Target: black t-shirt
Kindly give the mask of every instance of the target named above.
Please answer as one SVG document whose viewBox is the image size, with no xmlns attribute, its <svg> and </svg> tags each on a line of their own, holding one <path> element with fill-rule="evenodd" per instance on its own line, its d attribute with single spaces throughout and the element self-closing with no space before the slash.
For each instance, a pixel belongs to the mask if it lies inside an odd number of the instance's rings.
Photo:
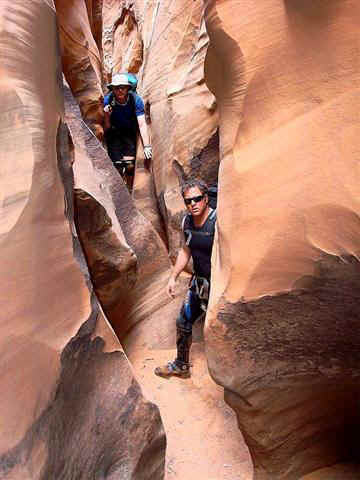
<svg viewBox="0 0 360 480">
<path fill-rule="evenodd" d="M 204 224 L 200 227 L 196 227 L 193 222 L 192 216 L 188 214 L 185 218 L 183 227 L 186 243 L 190 249 L 193 261 L 194 269 L 196 276 L 204 277 L 210 281 L 211 267 L 211 256 L 215 231 L 216 211 L 210 210 L 208 217 Z"/>
<path fill-rule="evenodd" d="M 112 107 L 110 118 L 111 125 L 124 134 L 130 136 L 136 136 L 138 126 L 137 119 L 138 116 L 144 115 L 144 103 L 140 96 L 135 93 L 129 93 L 127 102 L 124 104 L 119 104 L 114 98 L 113 94 L 111 93 L 104 97 L 104 106 L 109 105 L 109 103 Z"/>
</svg>

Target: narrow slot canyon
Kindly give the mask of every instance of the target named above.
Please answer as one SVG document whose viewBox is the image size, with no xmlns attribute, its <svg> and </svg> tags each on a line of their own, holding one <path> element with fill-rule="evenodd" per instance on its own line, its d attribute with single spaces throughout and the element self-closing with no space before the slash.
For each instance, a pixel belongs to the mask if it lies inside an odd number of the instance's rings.
<svg viewBox="0 0 360 480">
<path fill-rule="evenodd" d="M 360 8 L 356 0 L 303 2 L 296 0 L 133 0 L 1 0 L 0 5 L 0 88 L 3 104 L 0 114 L 0 250 L 2 310 L 0 345 L 0 371 L 3 394 L 0 400 L 0 479 L 11 480 L 353 480 L 360 479 L 360 451 L 358 446 L 360 382 L 360 322 L 359 91 L 360 78 L 358 20 Z M 177 281 L 175 299 L 165 292 L 179 252 L 188 239 L 183 216 L 206 199 L 201 189 L 184 200 L 181 190 L 185 182 L 195 177 L 218 189 L 216 228 L 199 233 L 212 236 L 211 287 L 207 313 L 193 325 L 190 354 L 191 378 L 160 378 L 153 371 L 176 358 L 178 317 L 195 267 L 190 259 Z M 127 147 L 135 157 L 133 178 L 121 177 L 111 149 L 111 137 L 125 133 L 111 121 L 111 109 L 120 105 L 136 125 Z M 115 87 L 131 87 L 128 73 L 136 76 L 137 86 L 116 98 Z"/>
<path fill-rule="evenodd" d="M 225 402 L 223 389 L 211 379 L 207 366 L 203 331 L 204 319 L 195 322 L 191 352 L 192 374 L 190 379 L 163 379 L 156 376 L 154 370 L 156 366 L 165 364 L 176 357 L 176 320 L 185 297 L 190 276 L 187 272 L 179 279 L 176 298 L 172 301 L 166 293 L 166 284 L 171 271 L 170 262 L 160 266 L 161 271 L 156 278 L 146 265 L 154 264 L 151 243 L 149 254 L 139 259 L 135 253 L 144 251 L 143 242 L 132 234 L 123 239 L 125 245 L 119 242 L 119 228 L 129 233 L 121 215 L 116 228 L 116 215 L 106 193 L 109 188 L 107 174 L 109 167 L 106 153 L 102 150 L 81 119 L 79 109 L 68 88 L 65 92 L 66 116 L 75 150 L 74 166 L 75 182 L 75 222 L 95 289 L 105 311 L 115 330 L 145 397 L 159 407 L 167 442 L 165 465 L 165 479 L 194 477 L 211 480 L 249 480 L 253 478 L 253 467 L 248 449 L 237 426 L 235 414 Z M 206 174 L 212 184 L 217 183 L 218 159 L 218 134 L 216 133 L 203 150 L 191 162 L 193 172 Z M 142 208 L 152 204 L 150 189 L 145 187 L 150 178 L 139 161 L 135 175 L 133 196 L 135 203 L 140 183 Z M 130 196 L 123 185 L 119 197 L 122 203 L 129 204 Z M 120 181 L 115 173 L 109 182 L 117 191 Z M 165 246 L 161 238 L 156 237 L 157 247 L 166 253 Z M 139 310 L 142 319 L 132 326 L 131 318 L 139 318 Z M 128 314 L 129 324 L 122 320 Z M 93 178 L 95 164 L 97 179 Z M 149 280 L 145 279 L 148 270 Z"/>
<path fill-rule="evenodd" d="M 117 217 L 107 196 L 109 180 L 105 178 L 109 168 L 106 154 L 97 143 L 82 120 L 79 109 L 68 87 L 65 92 L 66 115 L 74 157 L 73 162 L 75 177 L 75 222 L 96 292 L 115 330 L 145 397 L 159 407 L 167 442 L 165 465 L 165 479 L 194 477 L 212 480 L 249 479 L 253 478 L 253 467 L 248 449 L 237 426 L 235 414 L 224 400 L 223 388 L 216 384 L 209 375 L 204 348 L 204 319 L 195 322 L 191 352 L 192 374 L 190 379 L 162 379 L 154 375 L 154 368 L 174 359 L 176 354 L 176 320 L 185 296 L 190 276 L 185 273 L 179 280 L 176 299 L 171 300 L 166 293 L 165 288 L 171 269 L 169 262 L 155 280 L 151 270 L 149 277 L 151 284 L 147 286 L 146 274 L 142 271 L 153 262 L 152 253 L 139 260 L 135 253 L 144 249 L 138 238 L 129 235 L 123 245 L 118 239 L 122 227 L 127 232 L 120 215 L 119 227 L 115 227 Z M 192 161 L 193 172 L 206 174 L 212 183 L 217 183 L 218 157 L 218 134 L 216 133 L 205 148 Z M 140 183 L 142 188 L 142 206 L 151 204 L 151 190 L 145 189 L 149 197 L 144 196 L 144 188 L 149 179 L 140 162 L 135 175 L 133 196 L 136 198 Z M 131 316 L 138 317 L 139 304 L 135 302 L 148 301 L 150 296 L 151 307 L 144 306 L 143 319 L 131 326 Z M 119 199 L 129 204 L 130 197 L 125 187 L 121 187 Z M 111 184 L 116 190 L 121 181 L 116 174 L 111 176 Z M 130 326 L 123 321 L 119 324 L 118 320 L 128 312 Z M 158 248 L 165 248 L 161 239 L 157 237 Z M 131 249 L 125 247 L 128 240 L 132 245 Z M 130 296 L 135 298 L 127 308 Z M 143 291 L 136 292 L 138 283 Z M 94 176 L 96 165 L 96 181 Z"/>
</svg>

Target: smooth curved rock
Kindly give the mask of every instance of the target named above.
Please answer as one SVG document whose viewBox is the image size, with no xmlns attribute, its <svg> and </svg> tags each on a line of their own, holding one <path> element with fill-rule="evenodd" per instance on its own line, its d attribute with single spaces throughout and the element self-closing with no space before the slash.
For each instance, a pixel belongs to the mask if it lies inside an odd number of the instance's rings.
<svg viewBox="0 0 360 480">
<path fill-rule="evenodd" d="M 225 398 L 236 411 L 239 424 L 254 460 L 256 479 L 296 479 L 309 472 L 345 459 L 359 457 L 355 435 L 359 425 L 357 402 L 359 387 L 360 338 L 358 334 L 360 282 L 359 267 L 360 243 L 359 174 L 359 68 L 358 64 L 359 42 L 355 18 L 359 16 L 359 6 L 356 1 L 336 2 L 317 1 L 309 2 L 267 0 L 259 3 L 251 0 L 240 3 L 229 0 L 207 4 L 206 18 L 210 41 L 205 70 L 207 83 L 216 96 L 220 115 L 220 141 L 222 158 L 219 176 L 218 241 L 214 254 L 213 287 L 206 327 L 207 354 L 212 375 L 225 389 Z"/>
<path fill-rule="evenodd" d="M 218 119 L 215 99 L 204 83 L 203 65 L 208 44 L 208 39 L 202 14 L 202 3 L 198 1 L 179 1 L 135 2 L 131 7 L 125 2 L 106 0 L 104 6 L 105 31 L 110 33 L 106 37 L 108 55 L 111 59 L 106 68 L 125 69 L 136 62 L 135 72 L 139 68 L 139 90 L 146 103 L 154 154 L 152 169 L 155 196 L 166 230 L 166 236 L 171 258 L 175 258 L 180 241 L 180 225 L 184 207 L 179 190 L 179 184 L 189 176 L 201 175 L 210 183 L 216 183 L 219 162 L 217 129 Z M 135 189 L 134 199 L 144 215 L 152 221 L 160 213 L 150 204 L 136 202 L 139 197 Z M 136 30 L 140 34 L 143 47 L 142 62 L 140 67 L 140 55 L 135 38 Z M 125 45 L 131 46 L 127 53 L 128 59 L 124 57 L 123 50 Z M 160 236 L 163 227 L 155 224 Z M 110 34 L 118 31 L 118 36 Z M 142 178 L 137 185 L 142 185 Z M 135 177 L 135 188 L 138 181 Z"/>
<path fill-rule="evenodd" d="M 112 325 L 120 339 L 136 323 L 142 320 L 169 301 L 165 291 L 165 287 L 169 272 L 170 263 L 164 243 L 152 225 L 137 209 L 126 187 L 101 144 L 81 119 L 80 111 L 68 88 L 65 92 L 66 119 L 74 144 L 74 168 L 76 199 L 76 214 L 77 226 L 97 294 Z"/>
<path fill-rule="evenodd" d="M 91 30 L 100 54 L 100 58 L 102 58 L 103 54 L 102 40 L 103 36 L 103 6 L 104 0 L 85 0 L 87 9 L 90 26 Z"/>
<path fill-rule="evenodd" d="M 63 71 L 67 81 L 71 87 L 71 89 L 79 104 L 84 120 L 101 141 L 103 136 L 102 73 L 101 51 L 99 43 L 100 28 L 99 21 L 99 10 L 102 4 L 100 0 L 55 0 L 56 9 L 60 40 Z"/>
<path fill-rule="evenodd" d="M 99 21 L 94 28 L 92 8 L 100 3 L 81 0 L 75 2 L 58 2 L 64 49 L 63 61 L 69 84 L 80 102 L 83 118 L 101 139 L 101 86 L 115 69 L 131 68 L 139 72 L 140 93 L 144 96 L 154 149 L 153 170 L 148 174 L 138 160 L 133 200 L 111 166 L 104 150 L 82 123 L 80 129 L 69 124 L 74 141 L 73 159 L 77 186 L 85 209 L 83 237 L 88 234 L 90 266 L 106 255 L 120 282 L 119 297 L 114 294 L 116 284 L 99 269 L 92 270 L 118 336 L 123 337 L 132 325 L 159 311 L 166 303 L 164 287 L 169 271 L 168 252 L 173 259 L 180 243 L 179 226 L 183 211 L 178 185 L 189 176 L 200 175 L 210 182 L 216 181 L 220 151 L 218 224 L 210 306 L 206 323 L 206 348 L 212 376 L 225 388 L 225 397 L 234 410 L 253 457 L 257 478 L 294 480 L 306 474 L 323 475 L 315 470 L 358 455 L 355 436 L 359 423 L 357 408 L 359 347 L 358 320 L 360 227 L 358 197 L 359 174 L 358 69 L 359 39 L 357 29 L 358 6 L 354 0 L 336 1 L 256 0 L 211 2 L 206 5 L 206 31 L 201 2 L 171 0 L 144 3 L 103 0 L 103 73 L 99 48 Z M 12 198 L 7 189 L 3 203 L 7 225 L 14 230 L 30 190 L 37 157 L 28 157 L 22 182 L 17 180 Z M 25 133 L 17 145 L 19 159 L 33 143 L 33 134 L 27 127 L 25 110 L 17 115 L 3 111 Z M 21 90 L 7 84 L 6 97 L 21 106 Z M 106 250 L 108 242 L 122 252 L 120 263 Z M 82 68 L 89 71 L 89 86 L 81 76 Z M 358 476 L 350 462 L 345 475 Z M 72 32 L 78 43 L 71 42 L 64 33 Z M 50 93 L 45 99 L 45 104 L 57 96 Z M 89 349 L 97 353 L 97 344 L 90 344 Z M 11 132 L 4 132 L 3 138 L 11 138 Z M 343 470 L 338 464 L 333 474 Z"/>
<path fill-rule="evenodd" d="M 98 102 L 101 97 L 100 80 L 102 69 L 104 90 L 113 73 L 126 69 L 139 74 L 139 92 L 144 97 L 154 152 L 152 171 L 152 179 L 143 174 L 141 145 L 138 150 L 138 167 L 135 179 L 134 199 L 137 206 L 146 218 L 151 221 L 158 232 L 170 249 L 170 257 L 174 260 L 179 244 L 180 222 L 184 209 L 178 186 L 187 177 L 200 175 L 210 183 L 216 183 L 219 161 L 218 148 L 218 119 L 215 99 L 204 83 L 203 65 L 208 43 L 208 39 L 202 14 L 202 5 L 200 1 L 177 2 L 137 3 L 131 4 L 117 0 L 103 0 L 102 51 L 103 62 L 100 66 L 100 55 L 97 49 L 96 29 L 92 27 L 91 9 L 86 10 L 85 0 L 77 1 L 73 8 L 64 0 L 58 0 L 57 4 L 63 50 L 62 60 L 67 81 L 80 106 L 83 118 L 98 137 L 102 138 L 102 112 Z M 144 187 L 149 192 L 152 200 L 143 202 L 140 190 Z M 87 81 L 83 83 L 85 68 Z M 187 13 L 179 16 L 179 11 Z"/>
<path fill-rule="evenodd" d="M 104 9 L 104 22 L 109 22 L 109 26 L 105 23 L 106 27 L 112 34 L 110 40 L 103 44 L 109 46 L 108 59 L 105 63 L 105 68 L 108 67 L 107 76 L 109 81 L 113 72 L 117 72 L 126 71 L 134 73 L 138 73 L 143 61 L 143 42 L 133 12 L 124 5 L 116 5 L 117 9 L 114 13 L 114 6 L 105 2 Z"/>
<path fill-rule="evenodd" d="M 0 435 L 0 477 L 4 479 L 87 479 L 97 477 L 146 479 L 163 478 L 165 438 L 158 409 L 144 398 L 118 341 L 99 307 L 92 290 L 86 265 L 75 230 L 73 219 L 73 180 L 67 128 L 63 121 L 63 101 L 55 11 L 51 1 L 35 0 L 26 4 L 20 0 L 6 0 L 0 3 L 1 92 L 3 100 L 0 115 L 1 161 L 3 192 L 1 205 L 2 229 L 0 241 L 1 289 L 2 307 L 0 353 L 2 394 L 0 401 L 1 430 Z"/>
</svg>

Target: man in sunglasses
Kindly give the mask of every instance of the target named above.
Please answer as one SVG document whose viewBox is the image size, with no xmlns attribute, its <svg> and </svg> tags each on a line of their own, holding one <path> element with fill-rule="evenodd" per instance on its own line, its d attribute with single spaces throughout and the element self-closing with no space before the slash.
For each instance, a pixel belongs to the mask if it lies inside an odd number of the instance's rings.
<svg viewBox="0 0 360 480">
<path fill-rule="evenodd" d="M 155 374 L 162 377 L 179 376 L 185 378 L 190 377 L 190 369 L 189 354 L 192 341 L 192 328 L 195 321 L 206 312 L 210 288 L 211 256 L 215 229 L 216 215 L 216 210 L 211 209 L 208 203 L 207 186 L 202 180 L 191 180 L 182 185 L 182 195 L 188 211 L 182 222 L 185 243 L 178 253 L 177 259 L 167 286 L 167 292 L 173 298 L 175 294 L 175 287 L 178 276 L 185 268 L 192 256 L 194 273 L 183 305 L 176 323 L 177 341 L 177 354 L 176 359 L 164 366 L 155 368 Z"/>
</svg>

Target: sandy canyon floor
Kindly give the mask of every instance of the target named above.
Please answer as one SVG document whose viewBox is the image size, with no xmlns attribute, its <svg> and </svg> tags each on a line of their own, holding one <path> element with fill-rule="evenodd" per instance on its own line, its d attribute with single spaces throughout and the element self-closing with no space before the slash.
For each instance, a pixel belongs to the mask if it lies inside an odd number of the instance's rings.
<svg viewBox="0 0 360 480">
<path fill-rule="evenodd" d="M 223 397 L 223 389 L 212 380 L 209 374 L 205 357 L 203 335 L 203 321 L 197 322 L 194 327 L 192 347 L 191 351 L 192 375 L 190 379 L 171 378 L 163 379 L 154 375 L 154 368 L 173 359 L 176 353 L 175 346 L 175 320 L 183 299 L 184 292 L 182 288 L 177 297 L 158 312 L 136 326 L 122 342 L 136 376 L 142 387 L 145 395 L 159 407 L 167 437 L 166 474 L 165 480 L 177 479 L 182 480 L 252 480 L 253 470 L 249 452 L 237 427 L 235 414 L 225 403 Z"/>
</svg>

